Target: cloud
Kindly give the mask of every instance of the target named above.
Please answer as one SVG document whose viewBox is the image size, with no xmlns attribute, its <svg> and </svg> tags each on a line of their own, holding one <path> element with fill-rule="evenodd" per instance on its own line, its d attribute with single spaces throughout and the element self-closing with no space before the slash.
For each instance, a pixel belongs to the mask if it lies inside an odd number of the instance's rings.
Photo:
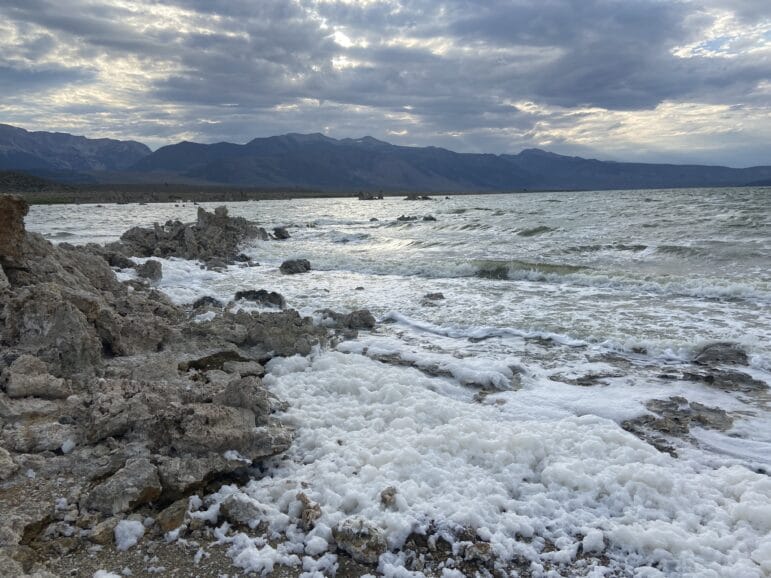
<svg viewBox="0 0 771 578">
<path fill-rule="evenodd" d="M 560 152 L 580 151 L 608 159 L 622 152 L 630 159 L 664 160 L 689 149 L 695 157 L 737 165 L 771 161 L 764 143 L 770 140 L 768 71 L 771 67 L 771 11 L 767 2 L 751 0 L 526 0 L 309 0 L 155 1 L 7 0 L 0 7 L 0 111 L 5 121 L 33 129 L 72 130 L 90 135 L 141 139 L 155 147 L 178 139 L 247 141 L 254 137 L 287 132 L 322 132 L 338 137 L 370 135 L 400 144 L 435 145 L 468 151 L 513 152 L 536 145 Z"/>
</svg>

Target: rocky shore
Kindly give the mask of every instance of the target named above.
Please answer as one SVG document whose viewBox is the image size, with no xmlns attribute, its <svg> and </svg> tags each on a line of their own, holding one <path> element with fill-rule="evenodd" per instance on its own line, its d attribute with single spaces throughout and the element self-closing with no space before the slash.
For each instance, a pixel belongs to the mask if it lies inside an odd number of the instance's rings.
<svg viewBox="0 0 771 578">
<path fill-rule="evenodd" d="M 244 219 L 231 217 L 223 207 L 211 212 L 199 209 L 195 223 L 172 222 L 127 230 L 119 241 L 105 245 L 54 245 L 23 228 L 27 203 L 18 197 L 0 197 L 0 506 L 0 574 L 12 576 L 85 576 L 148 575 L 207 576 L 236 575 L 244 568 L 278 576 L 322 575 L 359 576 L 378 573 L 378 563 L 392 555 L 399 572 L 414 571 L 430 576 L 474 576 L 530 575 L 532 565 L 525 557 L 504 560 L 471 528 L 436 528 L 430 519 L 427 532 L 412 531 L 397 550 L 390 547 L 384 530 L 361 516 L 347 514 L 323 535 L 301 541 L 323 525 L 321 508 L 302 481 L 279 510 L 286 523 L 282 534 L 267 532 L 267 511 L 277 512 L 280 506 L 256 500 L 236 488 L 261 477 L 302 437 L 278 418 L 292 400 L 280 400 L 263 384 L 267 365 L 274 357 L 306 356 L 341 339 L 353 339 L 359 330 L 378 330 L 375 318 L 365 309 L 342 313 L 323 308 L 315 321 L 290 308 L 282 295 L 257 287 L 237 291 L 229 304 L 208 296 L 183 306 L 173 304 L 154 284 L 164 276 L 160 258 L 198 260 L 204 268 L 221 269 L 229 265 L 258 266 L 240 251 L 252 239 L 291 243 L 289 230 L 267 231 Z M 691 427 L 726 431 L 740 415 L 673 395 L 647 401 L 648 414 L 622 422 L 620 427 L 675 458 L 679 447 L 691 442 Z M 768 387 L 745 370 L 748 355 L 734 343 L 715 343 L 703 348 L 690 362 L 659 376 L 766 400 Z M 478 392 L 472 400 L 481 404 L 489 393 L 519 388 L 523 369 L 513 366 L 511 378 L 498 387 L 457 376 L 438 364 L 364 348 L 361 354 L 383 364 L 412 368 L 425 375 L 450 379 Z M 571 561 L 543 568 L 578 574 L 591 566 L 608 566 L 602 536 L 586 535 Z M 385 512 L 396 512 L 403 497 L 396 486 L 378 488 L 374 506 Z M 231 550 L 245 535 L 264 543 L 259 559 L 235 560 Z M 617 374 L 590 373 L 553 379 L 581 387 L 595 386 Z M 307 259 L 286 260 L 279 269 L 283 275 L 314 274 Z M 446 296 L 435 292 L 424 294 L 420 305 L 438 308 Z M 120 283 L 115 271 L 134 267 L 138 278 Z M 259 304 L 259 313 L 231 306 L 243 300 Z M 559 548 L 543 538 L 537 547 L 547 553 Z M 346 440 L 324 440 L 342 446 Z"/>
<path fill-rule="evenodd" d="M 120 242 L 104 247 L 55 246 L 22 226 L 28 206 L 21 198 L 0 197 L 0 314 L 2 349 L 0 364 L 0 562 L 7 575 L 83 575 L 83 558 L 97 558 L 100 549 L 126 550 L 142 536 L 165 545 L 164 535 L 182 527 L 189 516 L 189 497 L 202 496 L 226 483 L 254 476 L 261 459 L 283 452 L 292 442 L 292 432 L 271 415 L 285 405 L 262 386 L 263 364 L 272 357 L 307 353 L 326 340 L 329 329 L 318 327 L 292 309 L 263 313 L 230 312 L 213 300 L 188 309 L 175 306 L 149 282 L 119 283 L 110 263 L 126 266 L 132 256 L 169 256 L 233 262 L 239 244 L 258 235 L 267 239 L 268 234 L 242 219 L 229 218 L 223 207 L 212 214 L 200 210 L 197 223 L 129 230 Z M 190 320 L 203 309 L 215 312 L 209 322 L 195 323 Z M 66 559 L 81 561 L 67 569 Z"/>
</svg>

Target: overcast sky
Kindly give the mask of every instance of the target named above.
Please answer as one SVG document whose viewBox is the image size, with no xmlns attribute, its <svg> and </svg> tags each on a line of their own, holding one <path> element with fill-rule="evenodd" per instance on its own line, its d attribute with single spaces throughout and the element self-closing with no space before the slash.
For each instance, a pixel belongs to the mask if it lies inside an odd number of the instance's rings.
<svg viewBox="0 0 771 578">
<path fill-rule="evenodd" d="M 139 140 L 154 148 L 182 140 L 246 142 L 254 137 L 296 132 L 320 132 L 335 138 L 370 135 L 399 145 L 440 146 L 463 152 L 515 152 L 532 147 L 602 159 L 715 163 L 739 166 L 771 163 L 771 0 L 175 0 L 167 3 L 148 0 L 2 0 L 0 7 L 0 121 L 27 129 L 62 131 L 89 136 Z"/>
</svg>

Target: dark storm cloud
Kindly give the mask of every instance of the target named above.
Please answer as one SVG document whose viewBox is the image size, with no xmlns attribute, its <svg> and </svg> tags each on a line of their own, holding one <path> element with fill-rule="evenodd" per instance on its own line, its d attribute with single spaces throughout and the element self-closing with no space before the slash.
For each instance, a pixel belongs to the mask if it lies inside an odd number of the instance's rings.
<svg viewBox="0 0 771 578">
<path fill-rule="evenodd" d="M 624 122 L 614 120 L 615 111 L 637 115 L 669 103 L 748 106 L 730 114 L 735 123 L 742 113 L 760 119 L 768 108 L 769 47 L 762 44 L 763 24 L 768 31 L 771 9 L 766 0 L 546 0 L 535 2 L 520 0 L 385 0 L 370 2 L 307 0 L 220 1 L 200 0 L 147 1 L 137 7 L 103 1 L 7 0 L 0 5 L 0 29 L 12 40 L 0 41 L 0 79 L 10 94 L 81 83 L 102 71 L 92 90 L 104 95 L 102 103 L 68 103 L 100 114 L 100 122 L 131 127 L 131 135 L 148 138 L 157 144 L 181 134 L 203 140 L 223 139 L 241 141 L 270 133 L 328 131 L 331 136 L 373 136 L 407 144 L 436 144 L 469 150 L 509 151 L 544 141 L 573 150 L 586 150 L 584 125 L 607 117 L 607 131 L 622 131 Z M 38 106 L 56 114 L 68 114 L 67 104 L 41 98 Z M 32 116 L 21 100 L 6 100 L 5 107 L 23 119 Z M 129 84 L 108 73 L 118 64 L 133 75 Z"/>
<path fill-rule="evenodd" d="M 95 75 L 87 70 L 59 68 L 26 69 L 10 67 L 0 64 L 0 85 L 4 94 L 8 95 L 20 93 L 31 90 L 39 90 L 54 87 L 63 84 L 86 82 L 93 79 Z"/>
</svg>

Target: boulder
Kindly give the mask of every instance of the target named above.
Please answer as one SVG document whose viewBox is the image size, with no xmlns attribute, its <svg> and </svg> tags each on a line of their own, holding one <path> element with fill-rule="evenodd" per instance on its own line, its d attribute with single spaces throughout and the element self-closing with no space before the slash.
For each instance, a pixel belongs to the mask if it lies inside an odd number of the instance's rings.
<svg viewBox="0 0 771 578">
<path fill-rule="evenodd" d="M 325 335 L 325 331 L 315 326 L 310 318 L 300 316 L 294 309 L 280 312 L 238 312 L 232 318 L 245 328 L 247 333 L 244 344 L 258 347 L 277 356 L 308 355 L 313 347 L 321 342 Z"/>
<path fill-rule="evenodd" d="M 244 290 L 236 292 L 234 299 L 237 301 L 242 299 L 268 306 L 275 307 L 279 309 L 285 309 L 286 305 L 285 298 L 277 292 L 261 289 L 259 290 Z"/>
<path fill-rule="evenodd" d="M 87 508 L 99 511 L 108 515 L 113 515 L 132 510 L 139 506 L 153 501 L 160 497 L 162 489 L 157 468 L 146 458 L 135 458 L 127 461 L 124 467 L 119 470 L 108 479 L 92 488 L 85 497 L 83 505 Z"/>
<path fill-rule="evenodd" d="M 13 475 L 19 469 L 17 464 L 14 461 L 10 453 L 4 448 L 0 446 L 0 481 L 5 480 Z"/>
<path fill-rule="evenodd" d="M 159 513 L 156 518 L 156 522 L 163 532 L 169 532 L 178 528 L 184 524 L 187 516 L 189 505 L 189 500 L 185 498 L 174 502 Z"/>
<path fill-rule="evenodd" d="M 265 372 L 264 366 L 256 361 L 227 361 L 223 363 L 222 368 L 225 372 L 232 373 L 238 373 L 240 376 L 245 377 L 249 376 L 262 377 Z"/>
<path fill-rule="evenodd" d="M 292 274 L 297 274 L 307 272 L 311 270 L 311 266 L 309 261 L 305 259 L 291 259 L 283 262 L 280 267 L 280 272 L 287 275 Z"/>
<path fill-rule="evenodd" d="M 253 529 L 259 525 L 261 521 L 267 517 L 268 513 L 267 508 L 255 500 L 242 493 L 232 494 L 222 501 L 219 512 L 221 517 L 232 524 L 249 527 Z"/>
<path fill-rule="evenodd" d="M 346 519 L 341 522 L 332 530 L 333 536 L 337 544 L 338 549 L 348 554 L 357 562 L 369 565 L 377 565 L 380 556 L 386 552 L 388 547 L 383 531 L 361 517 L 355 516 Z"/>
<path fill-rule="evenodd" d="M 18 196 L 5 195 L 0 197 L 0 264 L 5 266 L 18 264 L 23 254 L 23 242 L 25 234 L 24 225 L 24 218 L 29 209 L 28 203 Z"/>
<path fill-rule="evenodd" d="M 119 242 L 109 245 L 107 249 L 129 256 L 150 257 L 180 257 L 186 259 L 198 259 L 206 262 L 219 258 L 225 263 L 232 263 L 239 252 L 237 247 L 245 241 L 256 238 L 267 240 L 269 236 L 265 230 L 240 217 L 230 217 L 226 207 L 220 206 L 212 214 L 199 207 L 196 222 L 191 224 L 184 224 L 179 221 L 169 221 L 163 225 L 156 224 L 151 228 L 134 227 L 123 234 Z"/>
<path fill-rule="evenodd" d="M 48 399 L 64 399 L 72 393 L 70 389 L 62 378 L 55 378 L 49 374 L 47 365 L 39 359 L 30 355 L 23 355 L 16 359 L 7 371 L 7 380 L 5 388 L 8 396 L 12 398 L 29 397 L 38 397 Z"/>
<path fill-rule="evenodd" d="M 423 296 L 423 299 L 431 301 L 444 300 L 445 296 L 440 292 L 436 292 L 432 293 L 428 293 Z"/>
<path fill-rule="evenodd" d="M 220 309 L 224 306 L 222 302 L 213 297 L 209 296 L 203 296 L 195 301 L 192 305 L 193 310 L 209 307 L 220 308 Z"/>
<path fill-rule="evenodd" d="M 748 357 L 746 353 L 738 344 L 727 342 L 718 342 L 706 346 L 696 353 L 693 360 L 696 364 L 709 366 L 713 367 L 719 365 L 747 365 L 748 361 Z"/>
<path fill-rule="evenodd" d="M 434 216 L 430 215 L 427 215 L 423 217 L 422 220 L 427 222 L 428 221 L 436 221 L 436 219 Z"/>
<path fill-rule="evenodd" d="M 150 259 L 144 263 L 134 266 L 138 276 L 144 278 L 148 279 L 153 282 L 159 282 L 162 278 L 162 264 L 156 260 Z"/>
<path fill-rule="evenodd" d="M 278 240 L 284 240 L 290 238 L 290 235 L 285 227 L 274 227 L 273 232 L 274 238 Z"/>
<path fill-rule="evenodd" d="M 355 310 L 347 314 L 338 313 L 329 309 L 320 310 L 324 317 L 332 320 L 335 328 L 342 329 L 349 329 L 353 330 L 364 329 L 371 329 L 375 327 L 376 323 L 376 319 L 369 310 L 365 309 Z"/>
</svg>

